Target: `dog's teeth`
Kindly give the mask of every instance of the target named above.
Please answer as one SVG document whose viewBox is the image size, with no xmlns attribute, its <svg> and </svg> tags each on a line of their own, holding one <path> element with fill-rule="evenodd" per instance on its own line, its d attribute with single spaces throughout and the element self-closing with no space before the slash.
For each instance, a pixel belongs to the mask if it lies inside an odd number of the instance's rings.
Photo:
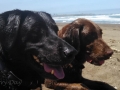
<svg viewBox="0 0 120 90">
<path fill-rule="evenodd" d="M 38 59 L 37 56 L 33 55 L 33 57 L 35 60 Z"/>
<path fill-rule="evenodd" d="M 40 63 L 40 61 L 37 56 L 33 55 L 33 57 L 36 61 L 36 62 Z"/>
<path fill-rule="evenodd" d="M 37 79 L 37 83 L 38 85 L 38 81 Z"/>
<path fill-rule="evenodd" d="M 36 62 L 40 63 L 40 60 L 39 59 L 35 59 L 36 61 Z"/>
<path fill-rule="evenodd" d="M 93 60 L 88 61 L 91 63 L 92 61 Z"/>
<path fill-rule="evenodd" d="M 68 65 L 72 68 L 74 66 L 71 64 Z"/>
<path fill-rule="evenodd" d="M 51 74 L 54 74 L 54 70 L 53 71 L 52 69 Z"/>
<path fill-rule="evenodd" d="M 39 64 L 43 66 L 43 63 L 41 63 Z"/>
<path fill-rule="evenodd" d="M 87 51 L 85 52 L 89 54 L 90 52 L 91 51 Z"/>
</svg>

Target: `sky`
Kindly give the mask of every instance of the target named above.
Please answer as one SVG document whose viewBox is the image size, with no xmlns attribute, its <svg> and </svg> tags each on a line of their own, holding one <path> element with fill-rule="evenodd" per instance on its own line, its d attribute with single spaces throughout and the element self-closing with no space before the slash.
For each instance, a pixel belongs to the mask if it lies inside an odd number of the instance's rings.
<svg viewBox="0 0 120 90">
<path fill-rule="evenodd" d="M 30 10 L 41 11 L 45 11 L 52 14 L 67 13 L 77 12 L 80 11 L 80 12 L 85 11 L 98 10 L 113 9 L 120 9 L 120 0 L 0 0 L 0 13 L 6 11 L 14 9 Z"/>
</svg>

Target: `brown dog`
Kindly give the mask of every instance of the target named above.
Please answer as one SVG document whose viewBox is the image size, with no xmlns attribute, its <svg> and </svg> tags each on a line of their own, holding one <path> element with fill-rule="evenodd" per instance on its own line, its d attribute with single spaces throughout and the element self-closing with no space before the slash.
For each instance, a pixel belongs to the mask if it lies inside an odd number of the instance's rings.
<svg viewBox="0 0 120 90">
<path fill-rule="evenodd" d="M 80 18 L 76 20 L 69 24 L 68 24 L 65 26 L 60 30 L 58 32 L 59 37 L 60 37 L 66 41 L 70 44 L 76 49 L 78 50 L 78 53 L 75 58 L 73 62 L 69 65 L 64 66 L 65 78 L 61 80 L 57 81 L 61 83 L 58 83 L 52 86 L 55 86 L 55 89 L 58 85 L 58 87 L 67 90 L 82 90 L 84 89 L 79 88 L 79 89 L 77 88 L 82 86 L 83 85 L 77 86 L 75 88 L 74 84 L 69 85 L 69 83 L 81 83 L 85 85 L 90 89 L 95 90 L 115 90 L 114 88 L 107 84 L 102 82 L 97 81 L 93 81 L 86 79 L 82 77 L 82 69 L 84 68 L 83 64 L 87 61 L 92 64 L 101 66 L 105 61 L 106 60 L 110 58 L 113 53 L 113 52 L 110 47 L 106 44 L 102 38 L 102 29 L 96 24 L 89 20 L 81 18 Z M 68 87 L 68 86 L 72 88 L 74 89 L 67 89 Z M 85 90 L 88 90 L 87 87 Z M 67 84 L 67 85 L 65 84 L 66 82 Z M 74 87 L 74 88 L 72 87 L 73 85 Z M 46 82 L 47 84 L 47 81 Z"/>
</svg>

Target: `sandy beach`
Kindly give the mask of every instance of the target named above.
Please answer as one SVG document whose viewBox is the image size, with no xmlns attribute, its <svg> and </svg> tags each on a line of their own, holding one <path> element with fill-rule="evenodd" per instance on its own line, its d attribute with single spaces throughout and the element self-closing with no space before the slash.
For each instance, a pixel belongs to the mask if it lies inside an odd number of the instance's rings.
<svg viewBox="0 0 120 90">
<path fill-rule="evenodd" d="M 112 57 L 108 60 L 101 66 L 95 66 L 90 64 L 86 62 L 85 65 L 85 69 L 83 69 L 83 75 L 84 77 L 92 80 L 96 80 L 105 82 L 113 86 L 118 90 L 120 90 L 120 24 L 97 24 L 102 28 L 103 32 L 103 38 L 108 45 L 110 45 L 110 46 L 114 51 L 114 53 Z M 57 24 L 59 27 L 60 30 L 66 23 L 57 23 Z M 43 84 L 43 90 L 52 90 L 50 89 L 46 89 Z M 39 90 L 38 88 L 37 90 Z"/>
</svg>

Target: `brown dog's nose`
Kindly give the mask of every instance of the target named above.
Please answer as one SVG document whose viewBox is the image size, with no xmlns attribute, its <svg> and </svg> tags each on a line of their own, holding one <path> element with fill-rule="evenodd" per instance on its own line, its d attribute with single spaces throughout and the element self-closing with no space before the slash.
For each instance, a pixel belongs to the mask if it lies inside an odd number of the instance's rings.
<svg viewBox="0 0 120 90">
<path fill-rule="evenodd" d="M 111 50 L 107 50 L 106 53 L 106 55 L 111 56 L 113 53 L 113 51 Z"/>
</svg>

